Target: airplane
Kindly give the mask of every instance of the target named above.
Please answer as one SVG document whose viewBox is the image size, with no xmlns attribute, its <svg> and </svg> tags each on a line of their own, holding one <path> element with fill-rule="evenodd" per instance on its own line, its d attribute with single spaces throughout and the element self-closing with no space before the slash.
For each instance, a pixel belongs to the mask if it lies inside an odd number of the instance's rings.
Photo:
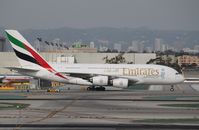
<svg viewBox="0 0 199 130">
<path fill-rule="evenodd" d="M 63 64 L 51 64 L 46 61 L 31 45 L 17 30 L 5 30 L 7 36 L 17 57 L 21 67 L 6 67 L 7 69 L 14 70 L 22 74 L 47 80 L 60 82 L 70 84 L 84 85 L 89 86 L 86 90 L 94 90 L 96 89 L 105 90 L 105 86 L 111 86 L 121 88 L 126 88 L 131 85 L 135 84 L 164 85 L 171 85 L 171 91 L 174 91 L 174 87 L 173 85 L 181 83 L 184 81 L 183 75 L 178 72 L 174 69 L 169 67 L 160 65 L 144 64 Z"/>
</svg>

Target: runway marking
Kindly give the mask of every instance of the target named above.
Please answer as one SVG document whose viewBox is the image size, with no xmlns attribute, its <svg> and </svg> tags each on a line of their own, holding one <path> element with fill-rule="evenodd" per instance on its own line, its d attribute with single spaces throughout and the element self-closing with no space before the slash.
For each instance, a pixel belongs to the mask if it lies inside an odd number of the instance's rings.
<svg viewBox="0 0 199 130">
<path fill-rule="evenodd" d="M 180 87 L 180 85 L 177 85 L 173 87 L 177 89 L 177 91 L 179 91 L 183 88 Z"/>
<path fill-rule="evenodd" d="M 61 112 L 66 109 L 68 108 L 73 104 L 79 99 L 83 97 L 84 96 L 80 96 L 76 98 L 68 104 L 66 105 L 62 108 L 58 110 L 52 111 L 46 116 L 40 119 L 28 122 L 25 122 L 29 124 L 30 124 L 38 122 L 40 122 L 49 118 L 51 118 L 59 112 Z M 23 127 L 24 124 L 19 124 L 21 125 L 16 125 L 16 129 L 14 130 L 17 130 L 22 127 Z"/>
</svg>

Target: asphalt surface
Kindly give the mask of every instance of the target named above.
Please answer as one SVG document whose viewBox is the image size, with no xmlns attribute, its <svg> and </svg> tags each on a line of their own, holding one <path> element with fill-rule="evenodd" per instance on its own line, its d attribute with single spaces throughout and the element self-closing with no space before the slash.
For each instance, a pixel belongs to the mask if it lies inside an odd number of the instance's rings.
<svg viewBox="0 0 199 130">
<path fill-rule="evenodd" d="M 189 108 L 183 107 L 178 107 L 160 106 L 163 104 L 198 104 L 199 98 L 199 93 L 196 89 L 186 88 L 186 85 L 180 85 L 176 92 L 169 92 L 169 88 L 165 87 L 161 90 L 142 90 L 136 91 L 122 90 L 106 91 L 102 92 L 96 91 L 91 92 L 79 90 L 66 90 L 59 93 L 50 93 L 43 91 L 36 90 L 31 92 L 9 91 L 0 92 L 0 103 L 21 103 L 30 104 L 29 107 L 22 109 L 0 109 L 0 129 L 55 129 L 105 129 L 138 129 L 199 129 L 199 107 L 193 107 Z"/>
</svg>

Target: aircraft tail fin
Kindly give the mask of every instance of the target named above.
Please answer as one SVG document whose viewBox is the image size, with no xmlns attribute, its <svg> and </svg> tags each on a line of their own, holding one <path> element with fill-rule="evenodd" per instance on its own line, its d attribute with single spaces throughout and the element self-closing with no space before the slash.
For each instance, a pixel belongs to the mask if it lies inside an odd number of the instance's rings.
<svg viewBox="0 0 199 130">
<path fill-rule="evenodd" d="M 31 45 L 18 31 L 14 30 L 5 30 L 7 36 L 17 57 L 20 64 L 23 68 L 39 69 L 47 69 L 48 71 L 55 72 L 55 71 L 47 62 Z"/>
</svg>

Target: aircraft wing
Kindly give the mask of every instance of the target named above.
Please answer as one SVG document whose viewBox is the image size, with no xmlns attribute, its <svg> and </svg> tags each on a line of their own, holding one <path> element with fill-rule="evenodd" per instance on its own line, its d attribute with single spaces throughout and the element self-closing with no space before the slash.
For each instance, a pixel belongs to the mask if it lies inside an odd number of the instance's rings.
<svg viewBox="0 0 199 130">
<path fill-rule="evenodd" d="M 126 76 L 121 76 L 109 75 L 105 74 L 107 75 L 103 74 L 99 74 L 87 73 L 64 73 L 65 75 L 69 75 L 73 77 L 77 77 L 88 80 L 89 82 L 90 78 L 97 76 L 107 76 L 110 78 L 108 79 L 112 79 L 121 78 L 128 79 L 130 84 L 134 84 L 138 82 L 141 82 L 140 79 Z M 64 72 L 59 72 L 62 73 Z"/>
<path fill-rule="evenodd" d="M 3 67 L 12 71 L 13 70 L 19 72 L 28 72 L 26 73 L 31 72 L 36 72 L 40 70 L 31 69 L 27 68 L 29 69 L 26 68 L 14 67 Z"/>
</svg>

